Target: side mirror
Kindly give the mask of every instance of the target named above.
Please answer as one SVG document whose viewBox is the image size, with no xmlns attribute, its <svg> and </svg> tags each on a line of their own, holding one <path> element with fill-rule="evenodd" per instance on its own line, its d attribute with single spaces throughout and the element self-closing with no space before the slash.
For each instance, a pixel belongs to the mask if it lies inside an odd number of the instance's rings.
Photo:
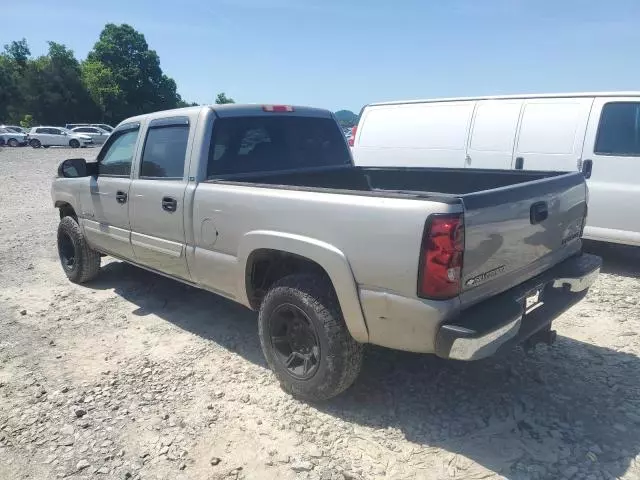
<svg viewBox="0 0 640 480">
<path fill-rule="evenodd" d="M 69 159 L 65 160 L 59 165 L 58 170 L 58 176 L 65 178 L 77 178 L 90 176 L 89 175 L 85 159 L 79 158 L 74 159 Z"/>
</svg>

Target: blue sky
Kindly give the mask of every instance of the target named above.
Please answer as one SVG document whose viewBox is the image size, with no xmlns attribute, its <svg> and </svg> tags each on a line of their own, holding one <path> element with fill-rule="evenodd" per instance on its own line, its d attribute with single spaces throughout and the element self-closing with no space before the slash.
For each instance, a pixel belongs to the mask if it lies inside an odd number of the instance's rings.
<svg viewBox="0 0 640 480">
<path fill-rule="evenodd" d="M 47 39 L 64 43 L 83 59 L 96 40 L 105 22 L 129 23 L 144 34 L 150 46 L 158 52 L 164 72 L 175 79 L 184 99 L 209 104 L 221 90 L 242 103 L 289 103 L 358 111 L 362 105 L 374 101 L 471 95 L 598 90 L 640 90 L 640 64 L 637 53 L 640 43 L 640 2 L 636 0 L 535 0 L 404 0 L 323 0 L 109 0 L 105 2 L 22 0 L 3 4 L 0 44 L 26 37 L 35 55 L 45 52 Z"/>
</svg>

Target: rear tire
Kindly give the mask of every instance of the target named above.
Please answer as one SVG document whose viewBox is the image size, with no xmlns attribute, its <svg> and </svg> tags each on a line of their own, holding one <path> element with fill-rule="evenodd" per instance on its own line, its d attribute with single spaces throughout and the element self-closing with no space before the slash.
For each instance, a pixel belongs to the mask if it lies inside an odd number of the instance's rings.
<svg viewBox="0 0 640 480">
<path fill-rule="evenodd" d="M 39 148 L 42 146 L 41 142 L 37 139 L 31 139 L 29 143 L 29 145 L 33 148 Z"/>
<path fill-rule="evenodd" d="M 360 372 L 363 356 L 363 346 L 352 338 L 344 321 L 333 287 L 329 281 L 319 275 L 297 274 L 280 279 L 268 292 L 261 305 L 258 322 L 260 342 L 267 362 L 285 391 L 296 397 L 309 401 L 323 401 L 338 395 L 351 386 Z"/>
<path fill-rule="evenodd" d="M 72 148 L 78 148 L 80 147 L 80 143 L 79 141 L 75 139 L 71 139 L 69 142 L 69 146 Z"/>
<path fill-rule="evenodd" d="M 14 138 L 12 138 L 7 141 L 9 142 L 7 142 L 10 147 L 17 147 L 19 146 L 19 142 Z"/>
<path fill-rule="evenodd" d="M 92 279 L 99 273 L 100 265 L 100 254 L 89 247 L 81 230 L 78 224 L 74 218 L 69 215 L 61 219 L 58 229 L 57 238 L 58 251 L 62 267 L 69 280 L 75 283 L 84 283 Z"/>
<path fill-rule="evenodd" d="M 51 145 L 43 145 L 43 148 L 48 149 L 50 146 Z"/>
</svg>

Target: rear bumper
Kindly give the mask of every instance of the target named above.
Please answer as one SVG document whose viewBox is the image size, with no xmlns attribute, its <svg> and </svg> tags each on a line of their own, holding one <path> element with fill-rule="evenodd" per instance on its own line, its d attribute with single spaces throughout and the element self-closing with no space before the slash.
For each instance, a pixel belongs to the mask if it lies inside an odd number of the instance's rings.
<svg viewBox="0 0 640 480">
<path fill-rule="evenodd" d="M 584 297 L 598 276 L 602 262 L 601 258 L 591 254 L 580 254 L 566 260 L 538 276 L 488 300 L 463 311 L 454 319 L 450 319 L 440 326 L 436 335 L 435 352 L 439 357 L 461 360 L 475 360 L 491 356 L 499 350 L 525 341 L 541 330 L 548 328 L 553 320 Z M 526 312 L 525 299 L 534 292 L 540 292 L 540 302 L 537 307 Z"/>
</svg>

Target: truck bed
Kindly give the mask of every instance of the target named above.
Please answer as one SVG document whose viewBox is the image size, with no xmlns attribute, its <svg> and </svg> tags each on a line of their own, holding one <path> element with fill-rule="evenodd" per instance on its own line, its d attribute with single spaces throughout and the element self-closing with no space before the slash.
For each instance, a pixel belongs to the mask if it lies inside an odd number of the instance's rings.
<svg viewBox="0 0 640 480">
<path fill-rule="evenodd" d="M 583 176 L 579 173 L 547 172 L 519 170 L 457 169 L 432 168 L 365 167 L 346 166 L 311 170 L 241 175 L 216 181 L 270 188 L 321 191 L 340 194 L 361 194 L 385 197 L 409 198 L 461 205 L 464 212 L 465 246 L 461 299 L 464 305 L 471 305 L 525 281 L 537 275 L 580 250 L 580 239 L 586 211 L 586 188 Z M 543 215 L 538 219 L 534 219 L 534 210 L 541 206 Z"/>
<path fill-rule="evenodd" d="M 500 170 L 455 168 L 449 169 L 439 168 L 365 167 L 342 166 L 283 172 L 270 172 L 235 175 L 220 180 L 233 182 L 280 186 L 342 190 L 361 192 L 383 192 L 404 193 L 411 195 L 420 194 L 424 197 L 439 196 L 461 196 L 538 180 L 565 175 L 561 172 L 545 172 L 521 170 Z"/>
</svg>

